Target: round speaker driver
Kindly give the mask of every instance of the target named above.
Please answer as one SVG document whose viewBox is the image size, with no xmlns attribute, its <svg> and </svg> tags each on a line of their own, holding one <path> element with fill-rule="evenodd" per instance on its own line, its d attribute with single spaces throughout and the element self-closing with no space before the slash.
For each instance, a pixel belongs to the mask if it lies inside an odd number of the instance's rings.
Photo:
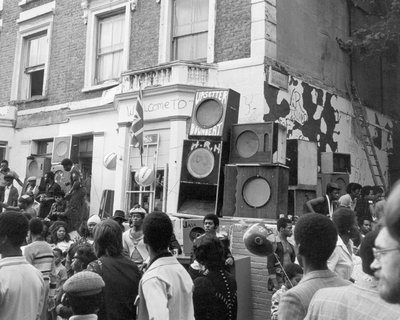
<svg viewBox="0 0 400 320">
<path fill-rule="evenodd" d="M 63 141 L 61 141 L 56 145 L 55 150 L 55 152 L 57 156 L 62 156 L 66 154 L 68 150 L 68 146 L 67 142 Z"/>
<path fill-rule="evenodd" d="M 259 140 L 257 135 L 252 131 L 246 130 L 248 131 L 243 131 L 238 137 L 236 140 L 236 148 L 238 153 L 240 157 L 245 158 L 249 158 L 253 156 L 258 152 L 259 148 Z"/>
<path fill-rule="evenodd" d="M 187 167 L 188 171 L 193 177 L 198 178 L 204 178 L 208 176 L 213 170 L 215 161 L 214 156 L 210 150 L 203 148 L 199 148 L 192 151 L 189 155 L 187 161 Z"/>
<path fill-rule="evenodd" d="M 271 189 L 269 184 L 267 180 L 263 178 L 259 177 L 252 177 L 245 182 L 242 191 L 244 201 L 250 206 L 254 208 L 258 208 L 263 206 L 267 204 L 270 198 L 271 194 Z"/>
<path fill-rule="evenodd" d="M 199 125 L 204 128 L 210 128 L 214 126 L 219 123 L 223 115 L 223 106 L 215 100 L 211 99 L 206 99 L 197 106 L 195 114 L 196 120 Z"/>
</svg>

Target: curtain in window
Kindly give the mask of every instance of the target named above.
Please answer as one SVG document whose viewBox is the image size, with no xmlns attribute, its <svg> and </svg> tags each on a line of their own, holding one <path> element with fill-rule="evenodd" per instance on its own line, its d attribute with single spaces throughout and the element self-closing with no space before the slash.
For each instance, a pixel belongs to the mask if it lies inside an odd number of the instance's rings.
<svg viewBox="0 0 400 320">
<path fill-rule="evenodd" d="M 175 0 L 174 13 L 173 43 L 174 51 L 174 58 L 181 60 L 190 60 L 205 59 L 207 56 L 208 21 L 209 4 L 209 0 Z"/>
<path fill-rule="evenodd" d="M 120 77 L 122 69 L 123 39 L 123 31 L 124 15 L 123 14 L 100 19 L 99 21 L 98 30 L 97 64 L 97 83 L 100 83 L 110 79 L 115 79 Z"/>
</svg>

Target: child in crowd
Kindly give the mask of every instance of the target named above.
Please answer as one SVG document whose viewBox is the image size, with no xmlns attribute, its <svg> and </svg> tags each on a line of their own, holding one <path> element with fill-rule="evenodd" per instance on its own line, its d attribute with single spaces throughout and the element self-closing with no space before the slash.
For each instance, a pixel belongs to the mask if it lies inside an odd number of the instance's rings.
<svg viewBox="0 0 400 320">
<path fill-rule="evenodd" d="M 60 220 L 61 221 L 66 221 L 65 211 L 66 209 L 67 203 L 64 199 L 65 194 L 62 190 L 54 192 L 54 197 L 55 201 L 51 206 L 50 211 L 48 215 L 45 219 L 47 220 L 54 221 Z"/>
<path fill-rule="evenodd" d="M 55 259 L 54 264 L 55 262 L 55 270 L 54 274 L 56 286 L 55 291 L 55 295 L 56 299 L 60 294 L 62 290 L 61 290 L 64 283 L 68 278 L 66 269 L 62 262 L 64 258 L 63 255 L 62 250 L 58 248 L 53 248 L 53 252 Z M 52 320 L 56 320 L 57 316 L 54 308 L 53 310 L 49 310 L 51 313 Z"/>
<path fill-rule="evenodd" d="M 279 303 L 284 293 L 291 288 L 295 286 L 299 283 L 303 276 L 303 269 L 299 265 L 294 263 L 289 263 L 285 268 L 286 274 L 284 274 L 285 283 L 282 285 L 281 289 L 277 290 L 273 295 L 271 301 L 271 320 L 277 320 L 278 318 Z"/>
<path fill-rule="evenodd" d="M 53 248 L 57 247 L 57 248 L 61 249 L 62 252 L 65 257 L 70 247 L 73 242 L 70 238 L 69 234 L 66 231 L 66 223 L 62 221 L 56 221 L 51 227 L 51 232 L 52 244 Z"/>
</svg>

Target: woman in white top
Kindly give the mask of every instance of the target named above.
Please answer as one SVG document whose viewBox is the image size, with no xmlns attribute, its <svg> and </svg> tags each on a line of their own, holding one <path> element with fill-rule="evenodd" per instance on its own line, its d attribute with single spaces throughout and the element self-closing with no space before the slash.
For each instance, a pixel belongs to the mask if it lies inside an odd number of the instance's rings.
<svg viewBox="0 0 400 320">
<path fill-rule="evenodd" d="M 359 234 L 356 223 L 356 217 L 355 212 L 350 209 L 341 207 L 335 211 L 332 218 L 338 232 L 338 237 L 335 249 L 328 261 L 328 268 L 336 273 L 345 280 L 350 280 L 354 265 L 353 260 L 353 242 L 351 239 Z"/>
</svg>

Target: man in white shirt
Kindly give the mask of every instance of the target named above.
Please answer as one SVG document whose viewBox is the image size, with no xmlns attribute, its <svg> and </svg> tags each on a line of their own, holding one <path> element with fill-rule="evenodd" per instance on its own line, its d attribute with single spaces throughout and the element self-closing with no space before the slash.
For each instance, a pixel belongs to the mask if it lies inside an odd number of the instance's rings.
<svg viewBox="0 0 400 320">
<path fill-rule="evenodd" d="M 0 261 L 0 319 L 14 319 L 37 320 L 40 316 L 45 299 L 45 287 L 41 272 L 31 265 L 27 261 L 22 255 L 21 247 L 28 231 L 28 220 L 19 212 L 5 212 L 0 214 L 0 253 L 2 257 Z"/>
</svg>

